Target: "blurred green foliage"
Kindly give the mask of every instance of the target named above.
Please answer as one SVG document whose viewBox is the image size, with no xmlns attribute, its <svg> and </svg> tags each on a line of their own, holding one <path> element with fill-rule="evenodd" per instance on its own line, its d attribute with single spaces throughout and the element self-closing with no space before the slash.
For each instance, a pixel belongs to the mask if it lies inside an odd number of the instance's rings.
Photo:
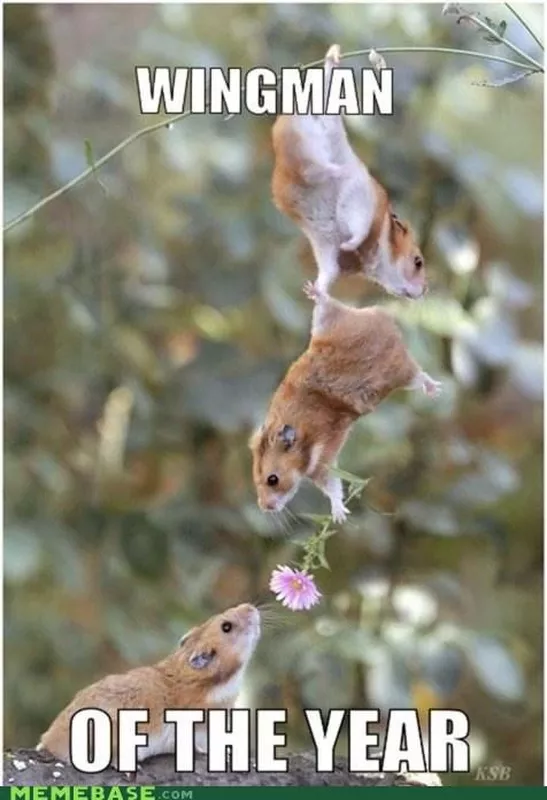
<svg viewBox="0 0 547 800">
<path fill-rule="evenodd" d="M 31 745 L 77 689 L 104 674 L 161 657 L 190 625 L 240 600 L 268 599 L 267 580 L 272 567 L 300 556 L 299 541 L 310 532 L 310 521 L 300 514 L 325 512 L 327 502 L 311 487 L 292 502 L 293 517 L 277 522 L 257 512 L 246 443 L 285 367 L 306 347 L 310 310 L 299 289 L 310 272 L 301 265 L 302 239 L 270 201 L 270 119 L 245 116 L 229 120 L 199 116 L 135 143 L 88 181 L 9 233 L 5 241 L 5 739 L 8 745 Z M 417 707 L 425 720 L 429 707 L 460 707 L 470 714 L 474 764 L 510 764 L 513 783 L 540 784 L 542 771 L 542 272 L 542 77 L 499 89 L 477 88 L 472 81 L 507 76 L 506 66 L 435 54 L 408 53 L 387 58 L 395 71 L 395 115 L 389 118 L 347 120 L 357 150 L 392 192 L 397 209 L 418 227 L 429 264 L 431 294 L 421 303 L 394 302 L 357 280 L 338 284 L 337 294 L 356 303 L 384 301 L 398 313 L 413 353 L 446 388 L 438 403 L 406 394 L 395 396 L 358 424 L 344 451 L 340 467 L 371 480 L 344 530 L 327 542 L 330 569 L 316 574 L 325 599 L 312 614 L 275 613 L 253 663 L 243 702 L 254 707 L 288 707 L 294 747 L 308 743 L 301 707 Z M 10 5 L 5 8 L 5 217 L 7 221 L 86 168 L 86 152 L 98 157 L 148 120 L 140 119 L 134 81 L 135 64 L 286 66 L 318 59 L 335 40 L 345 49 L 409 45 L 489 48 L 474 31 L 441 14 L 440 5 L 367 5 Z M 489 6 L 488 15 L 508 19 L 506 35 L 537 58 L 535 44 L 503 8 Z M 540 31 L 542 8 L 537 5 L 520 9 Z"/>
</svg>

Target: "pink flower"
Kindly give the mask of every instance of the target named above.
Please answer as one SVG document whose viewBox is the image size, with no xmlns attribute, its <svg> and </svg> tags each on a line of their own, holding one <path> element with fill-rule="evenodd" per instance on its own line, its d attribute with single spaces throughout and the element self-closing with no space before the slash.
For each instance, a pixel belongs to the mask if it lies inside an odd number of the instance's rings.
<svg viewBox="0 0 547 800">
<path fill-rule="evenodd" d="M 312 576 L 301 570 L 294 570 L 287 566 L 278 566 L 271 574 L 269 587 L 279 601 L 285 606 L 294 611 L 301 610 L 307 610 L 319 602 L 321 595 L 316 586 Z"/>
</svg>

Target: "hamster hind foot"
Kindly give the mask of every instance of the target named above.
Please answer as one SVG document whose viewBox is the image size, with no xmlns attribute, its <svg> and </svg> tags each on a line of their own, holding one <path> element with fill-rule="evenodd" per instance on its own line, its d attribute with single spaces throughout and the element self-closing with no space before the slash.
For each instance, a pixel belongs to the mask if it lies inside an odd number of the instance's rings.
<svg viewBox="0 0 547 800">
<path fill-rule="evenodd" d="M 341 52 L 339 44 L 333 44 L 329 49 L 326 54 L 325 59 L 326 62 L 330 62 L 334 65 L 338 65 L 340 61 L 341 57 Z"/>
<path fill-rule="evenodd" d="M 317 280 L 316 282 L 310 281 L 306 281 L 303 286 L 302 290 L 306 297 L 315 303 L 318 302 L 326 297 L 326 292 L 319 286 Z"/>
<path fill-rule="evenodd" d="M 345 522 L 350 512 L 344 505 L 342 501 L 333 501 L 331 505 L 331 514 L 333 522 L 337 524 L 341 524 Z"/>
<path fill-rule="evenodd" d="M 330 503 L 332 520 L 337 524 L 341 524 L 345 522 L 350 512 L 344 505 L 343 490 L 343 486 L 341 480 L 333 475 L 329 475 L 326 479 L 316 482 L 319 487 L 327 497 Z"/>
<path fill-rule="evenodd" d="M 360 232 L 353 236 L 348 240 L 340 243 L 340 249 L 345 252 L 349 252 L 357 250 L 363 240 L 363 237 Z"/>
<path fill-rule="evenodd" d="M 418 372 L 407 388 L 413 390 L 415 389 L 422 390 L 429 398 L 434 399 L 440 395 L 442 391 L 442 383 L 433 379 L 429 374 L 424 371 Z"/>
</svg>

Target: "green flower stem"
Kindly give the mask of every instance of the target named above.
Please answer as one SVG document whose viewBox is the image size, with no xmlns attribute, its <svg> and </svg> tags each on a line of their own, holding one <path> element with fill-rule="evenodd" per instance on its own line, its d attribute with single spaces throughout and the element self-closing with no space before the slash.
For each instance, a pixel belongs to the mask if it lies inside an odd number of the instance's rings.
<svg viewBox="0 0 547 800">
<path fill-rule="evenodd" d="M 326 565 L 326 562 L 324 549 L 326 541 L 335 533 L 334 522 L 330 518 L 308 539 L 304 545 L 305 554 L 301 564 L 301 570 L 309 573 Z M 349 503 L 356 497 L 362 494 L 366 484 L 362 482 L 350 484 L 350 488 L 344 503 Z"/>
<path fill-rule="evenodd" d="M 542 64 L 527 54 L 511 42 L 503 37 L 497 31 L 475 15 L 466 13 L 459 18 L 469 20 L 483 30 L 487 32 L 492 36 L 497 38 L 499 42 L 503 44 L 521 58 L 526 60 L 528 63 L 539 71 L 544 72 L 544 68 Z"/>
<path fill-rule="evenodd" d="M 139 138 L 169 126 L 189 116 L 191 112 L 187 111 L 180 114 L 141 129 L 131 134 L 92 165 L 61 187 L 38 202 L 30 208 L 5 224 L 2 231 L 6 233 L 32 216 L 45 206 L 62 196 L 95 173 L 116 155 Z M 374 48 L 376 52 L 383 54 L 390 53 L 404 53 L 419 52 L 440 53 L 456 55 L 503 63 L 524 69 L 528 69 L 528 64 L 498 56 L 484 53 L 450 48 L 430 47 L 418 47 L 384 47 Z M 340 57 L 345 59 L 370 54 L 370 49 L 347 52 Z M 534 64 L 534 72 L 544 72 L 543 66 L 523 53 L 522 55 L 528 62 Z M 305 69 L 323 64 L 323 59 L 300 66 Z"/>
<path fill-rule="evenodd" d="M 174 123 L 179 121 L 184 118 L 190 116 L 190 112 L 186 111 L 169 119 L 138 130 L 127 137 L 106 154 L 97 160 L 85 170 L 67 183 L 9 222 L 3 228 L 4 233 L 27 219 L 46 205 L 60 197 L 92 175 L 100 168 L 126 147 L 143 136 L 169 126 Z"/>
<path fill-rule="evenodd" d="M 529 24 L 525 21 L 518 11 L 516 10 L 512 4 L 504 3 L 507 8 L 527 31 L 529 34 L 535 41 L 542 50 L 544 50 L 544 46 L 542 41 L 532 29 Z"/>
<path fill-rule="evenodd" d="M 376 47 L 363 50 L 349 51 L 341 55 L 341 59 L 352 58 L 369 54 L 371 49 L 380 54 L 391 54 L 416 52 L 449 54 L 493 61 L 521 68 L 528 68 L 528 64 L 501 56 L 476 51 L 430 46 L 426 46 L 396 47 Z M 302 69 L 312 67 L 321 66 L 324 62 L 324 58 L 301 66 Z M 544 71 L 542 66 L 538 64 L 534 71 Z M 528 56 L 524 57 L 528 60 Z"/>
</svg>

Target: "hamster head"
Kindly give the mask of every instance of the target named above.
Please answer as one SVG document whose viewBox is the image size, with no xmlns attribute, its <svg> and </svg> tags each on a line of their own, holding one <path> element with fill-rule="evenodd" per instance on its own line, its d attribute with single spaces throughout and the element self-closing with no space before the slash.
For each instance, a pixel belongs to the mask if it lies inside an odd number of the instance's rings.
<svg viewBox="0 0 547 800">
<path fill-rule="evenodd" d="M 246 666 L 253 654 L 260 636 L 260 612 L 251 604 L 242 604 L 210 618 L 203 624 L 191 630 L 181 638 L 177 655 L 196 673 L 196 678 L 212 684 L 219 683 L 229 679 L 236 673 Z"/>
<path fill-rule="evenodd" d="M 424 258 L 417 242 L 415 234 L 408 222 L 400 219 L 392 212 L 390 219 L 389 244 L 392 262 L 395 268 L 395 272 L 391 277 L 386 288 L 393 294 L 410 298 L 418 298 L 424 295 L 427 289 L 427 282 Z"/>
<path fill-rule="evenodd" d="M 282 510 L 295 495 L 306 472 L 308 458 L 294 428 L 289 425 L 280 425 L 264 426 L 255 433 L 250 442 L 253 461 L 253 479 L 257 495 L 258 504 L 262 511 L 274 512 Z"/>
</svg>

